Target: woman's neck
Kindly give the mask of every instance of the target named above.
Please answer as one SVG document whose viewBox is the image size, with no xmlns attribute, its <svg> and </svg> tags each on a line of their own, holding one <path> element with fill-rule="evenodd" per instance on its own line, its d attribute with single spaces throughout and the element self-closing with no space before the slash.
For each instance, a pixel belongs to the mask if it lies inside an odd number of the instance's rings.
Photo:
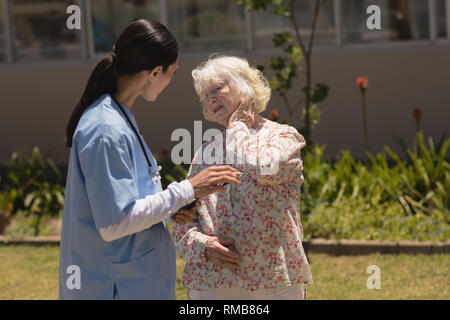
<svg viewBox="0 0 450 320">
<path fill-rule="evenodd" d="M 124 105 L 131 111 L 134 104 L 141 91 L 142 86 L 138 83 L 137 79 L 127 76 L 121 76 L 117 81 L 117 91 L 114 95 L 118 102 Z"/>
<path fill-rule="evenodd" d="M 258 130 L 256 129 L 260 129 L 263 126 L 266 121 L 266 119 L 259 114 L 258 113 L 255 117 L 255 120 L 253 124 L 252 128 Z"/>
</svg>

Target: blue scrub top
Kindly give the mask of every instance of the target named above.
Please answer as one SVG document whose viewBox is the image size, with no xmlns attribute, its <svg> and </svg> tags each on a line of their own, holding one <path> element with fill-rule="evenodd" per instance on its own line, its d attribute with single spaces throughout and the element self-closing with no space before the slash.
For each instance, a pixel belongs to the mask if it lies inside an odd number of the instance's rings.
<svg viewBox="0 0 450 320">
<path fill-rule="evenodd" d="M 59 282 L 60 299 L 175 299 L 176 264 L 174 244 L 163 222 L 143 231 L 109 242 L 104 241 L 101 237 L 98 229 L 104 227 L 120 223 L 125 218 L 135 201 L 148 195 L 162 191 L 161 183 L 152 181 L 147 162 L 140 146 L 138 139 L 122 113 L 109 94 L 100 97 L 83 113 L 73 137 L 68 169 L 61 239 Z M 135 127 L 138 128 L 135 118 L 128 108 L 122 106 Z M 150 150 L 144 141 L 153 168 L 157 168 L 157 164 Z"/>
</svg>

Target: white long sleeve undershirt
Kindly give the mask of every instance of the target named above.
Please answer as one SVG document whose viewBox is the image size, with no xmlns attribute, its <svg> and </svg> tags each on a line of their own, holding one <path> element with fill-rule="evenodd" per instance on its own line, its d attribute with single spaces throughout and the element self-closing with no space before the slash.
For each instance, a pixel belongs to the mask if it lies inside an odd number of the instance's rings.
<svg viewBox="0 0 450 320">
<path fill-rule="evenodd" d="M 124 237 L 128 235 L 142 231 L 164 220 L 184 206 L 194 201 L 194 191 L 192 185 L 187 179 L 181 182 L 174 182 L 169 185 L 166 190 L 155 194 L 146 196 L 145 198 L 136 200 L 135 203 L 125 219 L 117 224 L 105 227 L 99 229 L 100 234 L 103 239 L 108 242 Z"/>
</svg>

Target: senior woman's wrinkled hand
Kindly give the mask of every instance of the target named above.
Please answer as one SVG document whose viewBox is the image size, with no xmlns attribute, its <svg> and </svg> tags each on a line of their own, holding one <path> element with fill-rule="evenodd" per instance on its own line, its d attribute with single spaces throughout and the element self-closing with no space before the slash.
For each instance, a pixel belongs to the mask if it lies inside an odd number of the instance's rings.
<svg viewBox="0 0 450 320">
<path fill-rule="evenodd" d="M 237 252 L 227 247 L 228 246 L 233 246 L 234 242 L 230 240 L 221 239 L 215 236 L 209 238 L 206 243 L 206 254 L 207 260 L 211 261 L 213 264 L 221 266 L 233 270 L 239 270 L 242 259 Z"/>
<path fill-rule="evenodd" d="M 196 218 L 197 214 L 197 211 L 201 204 L 200 200 L 196 200 L 195 203 L 194 207 L 187 209 L 182 208 L 172 216 L 172 219 L 177 223 L 183 225 L 192 221 Z"/>
<path fill-rule="evenodd" d="M 254 107 L 254 103 L 242 99 L 234 112 L 230 117 L 228 121 L 228 125 L 229 124 L 233 122 L 240 121 L 246 124 L 248 128 L 252 128 L 256 118 L 257 114 L 257 113 Z"/>
</svg>

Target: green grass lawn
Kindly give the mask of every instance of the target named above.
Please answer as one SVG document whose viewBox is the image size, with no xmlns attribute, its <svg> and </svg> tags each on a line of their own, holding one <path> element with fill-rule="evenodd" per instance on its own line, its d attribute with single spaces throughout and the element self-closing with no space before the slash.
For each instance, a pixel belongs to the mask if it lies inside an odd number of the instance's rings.
<svg viewBox="0 0 450 320">
<path fill-rule="evenodd" d="M 331 256 L 320 254 L 310 254 L 314 284 L 308 285 L 307 290 L 308 299 L 450 299 L 450 255 L 389 255 Z M 0 246 L 0 299 L 58 299 L 58 279 L 59 247 L 55 246 L 34 247 L 30 246 Z M 367 278 L 371 276 L 365 272 L 370 265 L 378 265 L 381 270 L 381 290 L 369 290 L 366 285 Z M 181 284 L 181 276 L 184 263 L 178 259 L 177 266 L 177 299 L 186 299 L 187 290 Z"/>
</svg>

